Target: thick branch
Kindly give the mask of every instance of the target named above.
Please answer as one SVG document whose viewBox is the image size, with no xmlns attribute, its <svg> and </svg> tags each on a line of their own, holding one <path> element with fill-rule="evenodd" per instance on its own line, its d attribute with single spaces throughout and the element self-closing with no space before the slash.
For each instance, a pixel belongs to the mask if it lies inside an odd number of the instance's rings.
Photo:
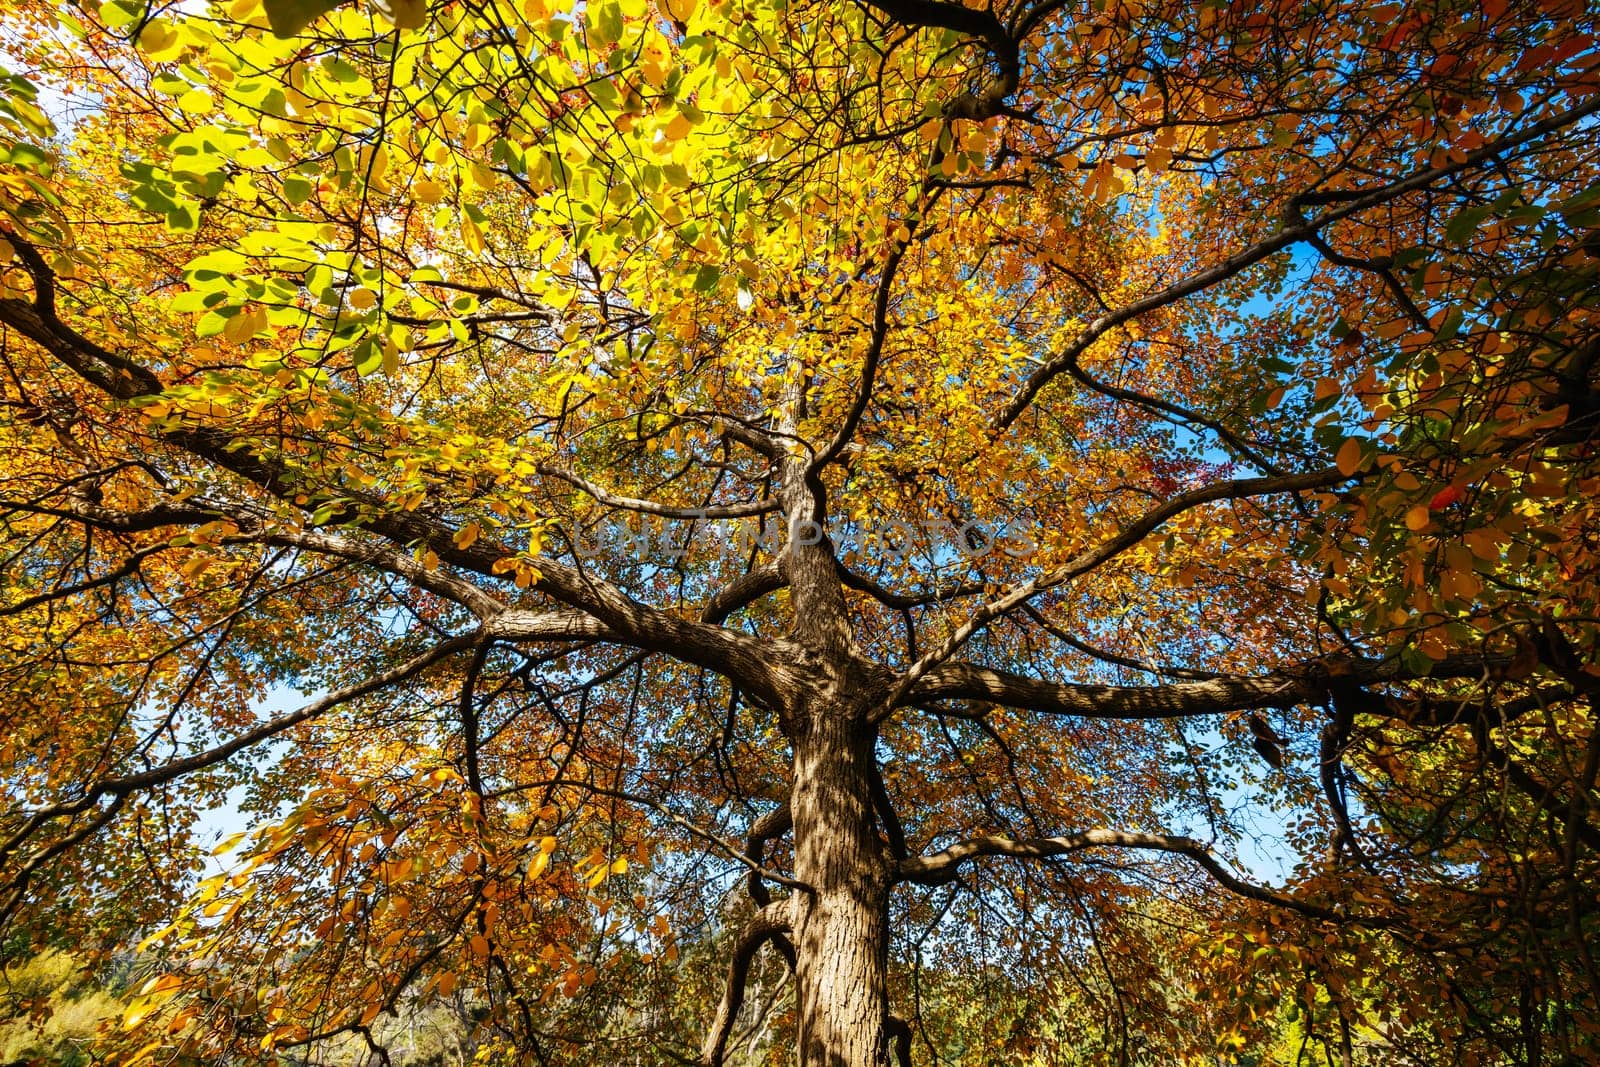
<svg viewBox="0 0 1600 1067">
<path fill-rule="evenodd" d="M 1018 89 L 1021 71 L 1020 44 L 990 8 L 984 9 L 938 0 L 864 0 L 866 5 L 883 13 L 900 25 L 910 28 L 938 28 L 951 30 L 983 41 L 999 68 L 999 73 L 978 93 L 965 93 L 947 105 L 944 111 L 948 117 L 980 120 L 999 114 L 1007 98 Z"/>
<path fill-rule="evenodd" d="M 1016 586 L 1002 596 L 979 607 L 949 638 L 909 667 L 874 717 L 880 721 L 896 707 L 914 699 L 914 694 L 922 677 L 945 661 L 988 622 L 1022 606 L 1035 595 L 1090 572 L 1135 545 L 1175 516 L 1209 502 L 1330 487 L 1350 479 L 1336 469 L 1327 469 L 1285 476 L 1219 481 L 1170 498 L 1121 529 L 1117 534 L 1056 568 Z"/>
<path fill-rule="evenodd" d="M 784 587 L 786 581 L 777 562 L 773 561 L 748 572 L 717 591 L 702 609 L 700 620 L 708 624 L 719 625 L 731 615 L 759 598 Z"/>
<path fill-rule="evenodd" d="M 703 1045 L 701 1060 L 703 1067 L 720 1067 L 730 1033 L 742 1005 L 750 967 L 759 948 L 768 941 L 792 929 L 791 907 L 786 900 L 765 907 L 752 918 L 742 932 L 734 947 L 723 995 Z"/>
<path fill-rule="evenodd" d="M 1303 666 L 1253 677 L 1232 677 L 1174 682 L 1153 686 L 1118 686 L 1050 681 L 966 662 L 953 662 L 931 669 L 910 692 L 906 704 L 948 699 L 979 701 L 1043 713 L 1098 719 L 1165 719 L 1273 708 L 1287 708 L 1326 696 L 1333 677 L 1364 686 L 1407 681 L 1481 678 L 1492 663 L 1479 656 L 1456 656 L 1434 663 L 1426 677 L 1409 672 L 1398 660 L 1337 661 L 1342 673 L 1331 675 L 1326 661 L 1314 661 Z M 1489 704 L 1471 699 L 1456 702 L 1435 700 L 1394 707 L 1375 700 L 1370 707 L 1413 725 L 1446 725 L 1469 722 L 1491 709 Z M 1493 703 L 1494 708 L 1526 710 L 1539 705 L 1539 700 Z M 1542 695 L 1539 699 L 1562 699 L 1564 692 Z"/>
<path fill-rule="evenodd" d="M 766 845 L 771 841 L 792 829 L 793 823 L 792 814 L 788 804 L 784 804 L 758 818 L 751 826 L 745 841 L 745 858 L 750 867 L 746 882 L 749 895 L 758 907 L 767 907 L 771 902 L 771 896 L 765 885 L 762 875 Z"/>
<path fill-rule="evenodd" d="M 592 573 L 544 557 L 532 562 L 538 573 L 532 589 L 594 616 L 622 641 L 727 675 L 770 707 L 781 707 L 800 686 L 781 660 L 779 642 L 761 642 L 748 635 L 694 621 L 638 602 L 617 586 Z M 81 377 L 114 398 L 126 401 L 163 392 L 163 384 L 152 372 L 94 343 L 56 317 L 54 277 L 48 266 L 24 238 L 7 233 L 34 279 L 36 296 L 32 304 L 12 298 L 0 300 L 0 323 L 12 326 Z M 497 576 L 497 564 L 514 553 L 485 537 L 463 547 L 456 543 L 456 530 L 448 524 L 419 514 L 385 507 L 383 500 L 360 500 L 374 512 L 347 525 L 376 534 L 405 551 L 427 546 L 445 563 L 490 577 Z M 291 472 L 223 430 L 212 426 L 191 426 L 163 432 L 164 442 L 235 474 L 281 500 L 292 501 L 301 488 Z"/>
<path fill-rule="evenodd" d="M 1188 857 L 1231 892 L 1259 902 L 1282 907 L 1319 918 L 1352 921 L 1353 917 L 1320 905 L 1305 902 L 1245 881 L 1228 870 L 1203 842 L 1187 837 L 1092 828 L 1072 835 L 1021 840 L 992 835 L 968 839 L 936 853 L 904 860 L 899 866 L 898 879 L 926 885 L 942 885 L 955 877 L 961 864 L 972 859 L 994 856 L 1028 859 L 1046 859 L 1097 847 L 1118 847 L 1168 852 Z"/>
</svg>

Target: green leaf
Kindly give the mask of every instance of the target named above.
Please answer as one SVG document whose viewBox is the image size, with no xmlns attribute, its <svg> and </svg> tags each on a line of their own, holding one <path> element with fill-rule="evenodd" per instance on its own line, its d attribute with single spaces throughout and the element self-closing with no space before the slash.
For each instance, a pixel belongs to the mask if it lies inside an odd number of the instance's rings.
<svg viewBox="0 0 1600 1067">
<path fill-rule="evenodd" d="M 380 346 L 369 337 L 352 347 L 351 356 L 355 371 L 359 377 L 366 377 L 374 373 L 381 368 L 383 360 L 383 354 Z"/>
<path fill-rule="evenodd" d="M 230 307 L 225 309 L 209 311 L 200 318 L 196 325 L 195 334 L 197 338 L 205 338 L 222 334 L 228 322 L 238 312 L 237 308 Z"/>
<path fill-rule="evenodd" d="M 619 5 L 611 0 L 598 4 L 590 33 L 598 45 L 611 45 L 620 40 L 623 30 L 623 16 Z"/>
<path fill-rule="evenodd" d="M 1480 224 L 1492 211 L 1487 207 L 1472 207 L 1463 210 L 1455 215 L 1446 226 L 1445 233 L 1446 238 L 1451 244 L 1461 245 L 1467 242 Z"/>
<path fill-rule="evenodd" d="M 1459 331 L 1464 320 L 1464 309 L 1458 306 L 1451 308 L 1443 320 L 1433 340 L 1440 343 L 1453 339 Z"/>
<path fill-rule="evenodd" d="M 16 165 L 35 169 L 48 163 L 49 157 L 44 151 L 32 145 L 20 142 L 11 145 L 8 152 L 0 153 L 4 158 L 0 160 Z"/>
<path fill-rule="evenodd" d="M 176 232 L 193 232 L 199 228 L 200 220 L 200 206 L 198 202 L 189 200 L 176 200 L 166 212 L 166 223 L 169 229 Z"/>
<path fill-rule="evenodd" d="M 264 0 L 263 6 L 273 33 L 280 38 L 292 37 L 299 33 L 319 17 L 339 6 L 340 0 Z"/>
</svg>

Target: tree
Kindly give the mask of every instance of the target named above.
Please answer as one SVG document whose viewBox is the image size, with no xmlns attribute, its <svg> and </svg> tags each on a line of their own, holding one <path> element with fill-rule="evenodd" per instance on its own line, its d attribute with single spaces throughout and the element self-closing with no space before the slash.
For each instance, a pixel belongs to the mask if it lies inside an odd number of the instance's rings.
<svg viewBox="0 0 1600 1067">
<path fill-rule="evenodd" d="M 0 86 L 4 475 L 4 916 L 14 954 L 57 943 L 102 953 L 137 937 L 169 959 L 125 1019 L 130 1060 L 281 1053 L 353 1034 L 379 1053 L 374 1020 L 420 998 L 456 998 L 489 1055 L 545 1061 L 594 1041 L 636 1057 L 721 1063 L 755 967 L 772 1022 L 806 1067 L 908 1062 L 938 1028 L 919 1015 L 923 977 L 957 1016 L 963 989 L 1006 985 L 1023 1021 L 972 1040 L 1045 1057 L 1037 998 L 1054 986 L 1107 1062 L 1235 1054 L 1290 1006 L 1305 1037 L 1350 1062 L 1368 1045 L 1413 1062 L 1546 1062 L 1596 1051 L 1596 582 L 1600 399 L 1596 14 L 1580 1 L 1249 6 L 1200 0 L 1064 3 L 454 0 L 245 0 L 181 6 L 17 0 L 5 22 L 13 73 Z M 1272 886 L 1232 862 L 1245 797 L 1286 819 L 1299 864 Z M 240 798 L 258 822 L 206 878 L 202 815 Z M 713 1003 L 687 958 L 726 945 Z"/>
</svg>

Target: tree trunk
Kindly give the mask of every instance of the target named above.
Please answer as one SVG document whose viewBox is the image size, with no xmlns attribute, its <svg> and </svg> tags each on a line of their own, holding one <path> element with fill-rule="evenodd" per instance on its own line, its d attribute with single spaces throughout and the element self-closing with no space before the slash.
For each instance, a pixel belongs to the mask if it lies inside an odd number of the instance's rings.
<svg viewBox="0 0 1600 1067">
<path fill-rule="evenodd" d="M 874 828 L 871 795 L 873 740 L 862 708 L 831 705 L 812 710 L 801 736 L 794 738 L 794 783 L 791 797 L 796 877 L 815 889 L 815 894 L 797 893 L 794 933 L 798 1005 L 799 1067 L 879 1067 L 887 1061 L 886 1008 L 888 864 Z"/>
</svg>

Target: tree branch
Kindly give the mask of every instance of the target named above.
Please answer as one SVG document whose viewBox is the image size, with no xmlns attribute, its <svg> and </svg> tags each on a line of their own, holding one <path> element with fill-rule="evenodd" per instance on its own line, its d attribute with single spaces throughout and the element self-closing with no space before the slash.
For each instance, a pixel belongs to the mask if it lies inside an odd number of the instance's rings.
<svg viewBox="0 0 1600 1067">
<path fill-rule="evenodd" d="M 1335 677 L 1363 686 L 1409 681 L 1481 678 L 1494 660 L 1478 656 L 1456 656 L 1434 663 L 1426 676 L 1410 672 L 1397 660 L 1337 660 L 1341 673 L 1334 675 L 1324 659 L 1254 677 L 1231 677 L 1173 682 L 1152 686 L 1119 686 L 1048 681 L 960 660 L 931 669 L 910 692 L 906 704 L 948 699 L 980 701 L 1037 712 L 1095 719 L 1155 720 L 1273 708 L 1282 709 L 1325 697 Z M 1471 722 L 1491 710 L 1491 702 L 1430 699 L 1397 708 L 1375 700 L 1370 708 L 1413 725 L 1447 725 Z M 1492 702 L 1492 707 L 1524 714 L 1546 700 L 1572 697 L 1562 689 L 1515 702 Z"/>
<path fill-rule="evenodd" d="M 138 791 L 158 786 L 224 761 L 246 749 L 262 743 L 295 726 L 314 719 L 336 707 L 410 677 L 454 653 L 472 648 L 480 639 L 478 632 L 448 639 L 390 669 L 375 674 L 354 685 L 338 689 L 292 713 L 274 718 L 232 739 L 201 752 L 138 773 L 103 779 L 88 786 L 80 798 L 28 811 L 26 823 L 0 847 L 0 859 L 7 863 L 32 834 L 52 819 L 75 816 L 93 808 L 103 797 L 124 798 Z"/>
<path fill-rule="evenodd" d="M 1047 859 L 1097 847 L 1114 847 L 1161 851 L 1182 855 L 1192 860 L 1228 890 L 1239 896 L 1317 917 L 1345 922 L 1362 921 L 1370 925 L 1383 925 L 1379 920 L 1363 920 L 1324 906 L 1303 901 L 1241 879 L 1226 868 L 1203 842 L 1187 837 L 1100 829 L 1091 829 L 1069 835 L 1045 838 L 1019 839 L 990 835 L 969 839 L 932 854 L 912 858 L 899 863 L 898 879 L 925 885 L 942 885 L 955 877 L 961 864 L 975 858 L 995 856 L 1028 859 Z"/>
<path fill-rule="evenodd" d="M 771 902 L 771 896 L 763 881 L 763 865 L 765 861 L 765 848 L 770 841 L 789 831 L 793 825 L 792 814 L 788 804 L 784 804 L 760 817 L 751 826 L 745 840 L 744 856 L 750 867 L 746 880 L 747 890 L 752 900 L 759 907 L 767 907 Z"/>
<path fill-rule="evenodd" d="M 788 899 L 762 908 L 746 925 L 734 947 L 723 995 L 705 1039 L 701 1059 L 702 1067 L 721 1067 L 727 1042 L 735 1020 L 742 1005 L 750 967 L 759 948 L 769 940 L 792 929 L 791 910 Z"/>
<path fill-rule="evenodd" d="M 916 699 L 913 694 L 923 676 L 945 661 L 988 622 L 1019 607 L 1039 593 L 1062 584 L 1091 571 L 1130 548 L 1175 516 L 1203 504 L 1224 500 L 1329 487 L 1351 479 L 1336 469 L 1328 469 L 1275 477 L 1219 481 L 1173 497 L 1145 513 L 1109 539 L 1029 581 L 1016 586 L 1002 596 L 979 607 L 965 623 L 935 649 L 924 655 L 907 669 L 873 717 L 880 722 L 896 707 Z"/>
<path fill-rule="evenodd" d="M 715 520 L 762 515 L 778 510 L 778 502 L 774 500 L 761 500 L 742 504 L 709 506 L 700 508 L 671 506 L 645 499 L 614 494 L 594 483 L 560 467 L 550 464 L 539 464 L 536 469 L 541 474 L 566 482 L 603 505 L 623 510 L 683 520 Z"/>
<path fill-rule="evenodd" d="M 1468 169 L 1494 160 L 1505 152 L 1581 121 L 1600 110 L 1600 98 L 1595 98 L 1552 118 L 1531 124 L 1462 156 L 1458 161 L 1422 170 L 1370 190 L 1340 190 L 1337 199 L 1306 193 L 1290 201 L 1287 223 L 1271 236 L 1245 248 L 1210 267 L 1093 320 L 1053 357 L 1029 377 L 1018 394 L 991 424 L 991 433 L 999 434 L 1019 418 L 1044 386 L 1072 366 L 1094 343 L 1111 330 L 1146 313 L 1230 279 L 1246 269 L 1295 244 L 1311 239 L 1327 226 Z M 1310 220 L 1297 218 L 1299 205 L 1326 199 L 1337 204 Z"/>
<path fill-rule="evenodd" d="M 625 642 L 653 651 L 669 652 L 677 658 L 727 676 L 771 707 L 782 707 L 800 685 L 781 655 L 783 642 L 759 641 L 752 636 L 695 621 L 643 604 L 591 572 L 541 557 L 531 562 L 539 574 L 531 588 L 595 617 Z M 55 274 L 25 239 L 6 232 L 36 283 L 33 303 L 11 298 L 0 299 L 0 323 L 16 329 L 85 380 L 116 399 L 126 401 L 161 393 L 165 387 L 154 373 L 98 345 L 61 321 L 55 311 Z M 407 551 L 424 546 L 442 561 L 487 577 L 498 577 L 496 565 L 515 553 L 485 537 L 464 547 L 456 543 L 456 530 L 446 523 L 350 493 L 374 512 L 346 525 L 366 530 Z M 278 499 L 292 502 L 299 489 L 291 472 L 258 453 L 218 426 L 190 426 L 161 432 L 162 441 L 240 477 Z"/>
</svg>

